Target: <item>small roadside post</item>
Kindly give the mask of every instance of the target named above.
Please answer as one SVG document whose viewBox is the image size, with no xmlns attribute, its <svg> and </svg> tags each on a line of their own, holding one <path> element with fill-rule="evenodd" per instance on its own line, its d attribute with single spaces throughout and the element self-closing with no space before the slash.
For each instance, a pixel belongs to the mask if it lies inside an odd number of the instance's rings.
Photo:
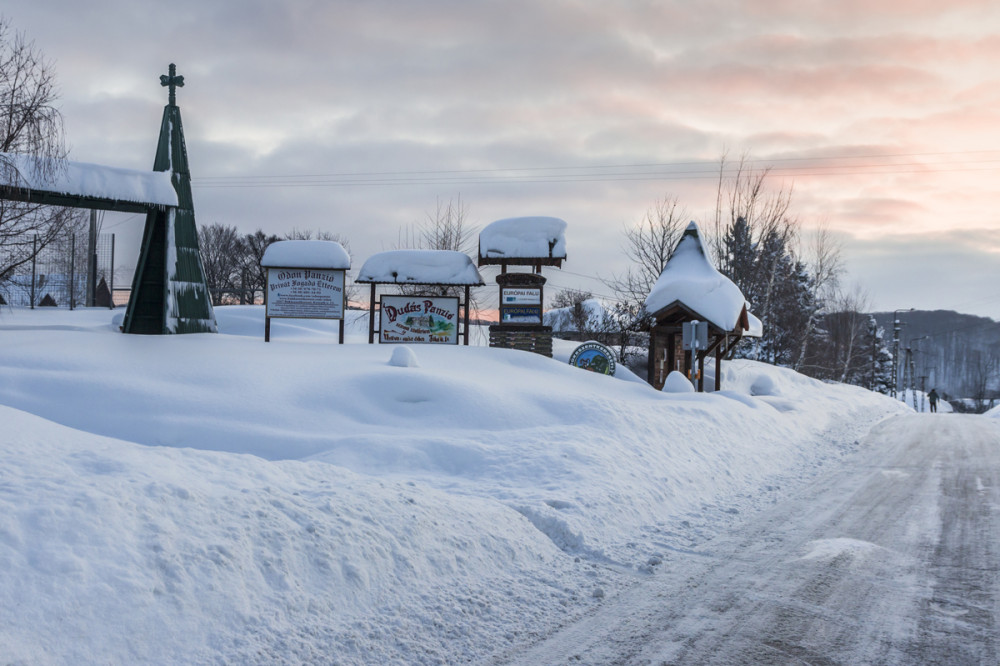
<svg viewBox="0 0 1000 666">
<path fill-rule="evenodd" d="M 683 349 L 691 351 L 690 379 L 697 390 L 702 391 L 701 373 L 698 364 L 698 351 L 708 349 L 708 322 L 694 320 L 682 323 L 682 339 Z"/>
</svg>

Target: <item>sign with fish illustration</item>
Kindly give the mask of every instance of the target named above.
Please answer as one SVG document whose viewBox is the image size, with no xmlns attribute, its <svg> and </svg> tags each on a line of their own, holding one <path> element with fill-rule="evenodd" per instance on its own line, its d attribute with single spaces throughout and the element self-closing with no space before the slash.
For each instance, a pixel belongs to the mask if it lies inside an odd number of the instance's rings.
<svg viewBox="0 0 1000 666">
<path fill-rule="evenodd" d="M 408 296 L 398 296 L 382 295 L 380 302 L 380 326 L 379 343 L 399 343 L 458 344 L 459 299 L 454 297 Z"/>
</svg>

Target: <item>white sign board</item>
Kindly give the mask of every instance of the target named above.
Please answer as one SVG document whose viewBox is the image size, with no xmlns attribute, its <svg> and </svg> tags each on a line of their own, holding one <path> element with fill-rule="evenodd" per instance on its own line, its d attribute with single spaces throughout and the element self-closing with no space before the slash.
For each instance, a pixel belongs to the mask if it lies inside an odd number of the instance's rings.
<svg viewBox="0 0 1000 666">
<path fill-rule="evenodd" d="M 380 325 L 379 343 L 405 343 L 458 344 L 459 299 L 454 297 L 398 296 L 381 296 Z"/>
<path fill-rule="evenodd" d="M 541 305 L 541 288 L 527 288 L 501 287 L 501 305 Z"/>
<path fill-rule="evenodd" d="M 268 267 L 267 274 L 266 316 L 278 318 L 331 319 L 342 319 L 344 315 L 345 303 L 344 281 L 345 271 L 328 269 L 280 268 Z"/>
</svg>

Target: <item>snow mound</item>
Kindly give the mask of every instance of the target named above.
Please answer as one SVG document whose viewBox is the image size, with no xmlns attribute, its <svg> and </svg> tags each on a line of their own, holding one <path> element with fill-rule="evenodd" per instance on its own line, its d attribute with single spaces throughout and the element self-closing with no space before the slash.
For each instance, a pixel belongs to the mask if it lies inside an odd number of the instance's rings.
<svg viewBox="0 0 1000 666">
<path fill-rule="evenodd" d="M 808 545 L 809 551 L 799 560 L 813 560 L 828 561 L 843 557 L 857 559 L 884 549 L 875 543 L 848 538 L 834 538 L 811 541 Z"/>
<path fill-rule="evenodd" d="M 755 396 L 769 396 L 780 395 L 777 388 L 773 377 L 765 374 L 756 377 L 750 387 L 750 395 Z"/>
<path fill-rule="evenodd" d="M 606 312 L 604 305 L 597 299 L 586 299 L 579 304 L 579 314 L 576 307 L 555 308 L 543 313 L 543 325 L 552 327 L 555 332 L 578 332 L 578 320 L 582 320 L 586 331 L 599 331 L 603 328 Z"/>
<path fill-rule="evenodd" d="M 0 310 L 0 461 L 0 661 L 18 663 L 325 663 L 335 654 L 338 663 L 497 663 L 524 641 L 587 614 L 647 573 L 665 552 L 690 550 L 776 500 L 778 489 L 802 487 L 823 466 L 841 460 L 875 421 L 907 409 L 900 403 L 855 387 L 822 384 L 785 370 L 747 361 L 728 362 L 725 394 L 661 394 L 643 383 L 612 380 L 533 353 L 483 347 L 420 347 L 420 370 L 403 371 L 387 363 L 388 349 L 367 341 L 367 313 L 347 312 L 347 345 L 336 344 L 336 321 L 277 322 L 279 344 L 262 342 L 263 306 L 218 307 L 219 335 L 125 336 L 110 330 L 108 310 Z M 762 375 L 770 378 L 781 397 L 750 394 Z"/>
<path fill-rule="evenodd" d="M 462 252 L 446 250 L 396 250 L 376 254 L 367 259 L 359 272 L 357 282 L 368 283 L 399 283 L 465 285 L 483 285 L 484 281 L 470 258 Z"/>
<path fill-rule="evenodd" d="M 334 241 L 312 240 L 287 240 L 274 242 L 266 248 L 260 266 L 280 268 L 308 268 L 334 270 L 349 270 L 351 266 L 351 258 L 340 243 Z"/>
<path fill-rule="evenodd" d="M 486 226 L 479 235 L 480 257 L 498 259 L 535 258 L 566 258 L 565 230 L 566 222 L 558 218 L 552 217 L 537 216 L 509 218 L 498 220 Z"/>
<path fill-rule="evenodd" d="M 395 367 L 414 368 L 420 367 L 415 352 L 410 348 L 406 346 L 398 346 L 393 351 L 388 364 Z"/>
<path fill-rule="evenodd" d="M 694 385 L 687 379 L 683 373 L 675 370 L 669 373 L 661 390 L 666 393 L 695 393 Z"/>
</svg>

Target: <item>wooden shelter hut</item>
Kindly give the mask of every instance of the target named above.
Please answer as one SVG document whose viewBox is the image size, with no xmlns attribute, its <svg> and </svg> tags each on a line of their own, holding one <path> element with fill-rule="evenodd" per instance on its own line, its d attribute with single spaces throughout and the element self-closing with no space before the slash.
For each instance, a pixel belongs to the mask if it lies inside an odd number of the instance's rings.
<svg viewBox="0 0 1000 666">
<path fill-rule="evenodd" d="M 712 265 L 704 246 L 697 225 L 691 221 L 644 303 L 653 320 L 650 329 L 647 382 L 660 390 L 670 372 L 678 370 L 690 377 L 696 375 L 699 391 L 704 390 L 704 360 L 711 354 L 715 359 L 715 390 L 721 390 L 721 366 L 723 358 L 729 358 L 738 342 L 744 337 L 760 337 L 761 322 L 748 311 L 745 297 L 737 286 Z M 706 322 L 708 327 L 707 347 L 696 351 L 696 368 L 692 366 L 691 354 L 683 349 L 683 324 L 693 321 Z"/>
</svg>

